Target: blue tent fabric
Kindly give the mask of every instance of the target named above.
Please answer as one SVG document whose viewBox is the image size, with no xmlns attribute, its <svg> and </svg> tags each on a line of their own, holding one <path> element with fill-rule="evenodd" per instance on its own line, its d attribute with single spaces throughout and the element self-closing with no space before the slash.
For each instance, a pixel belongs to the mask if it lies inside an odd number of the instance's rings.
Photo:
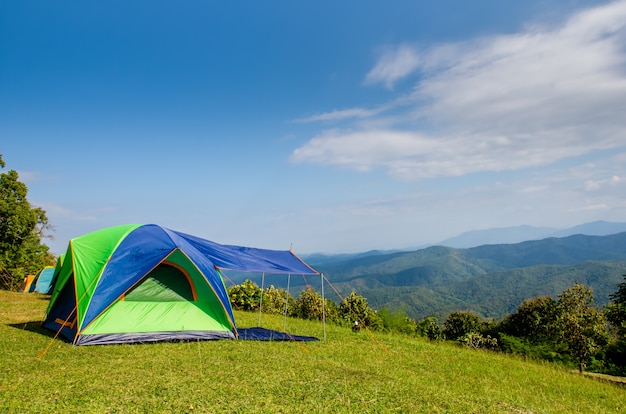
<svg viewBox="0 0 626 414">
<path fill-rule="evenodd" d="M 319 341 L 318 338 L 310 336 L 292 335 L 288 333 L 258 327 L 254 328 L 238 328 L 239 340 L 271 341 Z"/>
<path fill-rule="evenodd" d="M 51 289 L 51 284 L 55 271 L 55 267 L 45 267 L 36 275 L 35 282 L 34 286 L 31 286 L 31 290 L 38 293 L 49 294 Z"/>
</svg>

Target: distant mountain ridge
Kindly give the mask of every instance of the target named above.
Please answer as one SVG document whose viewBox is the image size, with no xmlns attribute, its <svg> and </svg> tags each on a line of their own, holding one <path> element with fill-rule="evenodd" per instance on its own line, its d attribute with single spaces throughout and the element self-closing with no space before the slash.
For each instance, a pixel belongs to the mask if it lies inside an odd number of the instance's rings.
<svg viewBox="0 0 626 414">
<path fill-rule="evenodd" d="M 614 292 L 626 273 L 626 232 L 602 236 L 593 236 L 578 234 L 560 238 L 554 237 L 511 244 L 489 244 L 461 249 L 443 246 L 433 246 L 415 251 L 384 253 L 377 251 L 369 255 L 346 255 L 336 261 L 308 262 L 314 267 L 323 272 L 336 289 L 346 295 L 353 290 L 365 297 L 375 310 L 384 307 L 405 309 L 409 316 L 419 319 L 429 316 L 443 317 L 453 310 L 473 310 L 485 317 L 500 318 L 516 309 L 523 300 L 540 295 L 554 296 L 577 282 L 590 285 L 596 294 L 596 303 L 607 304 L 609 295 Z"/>
<path fill-rule="evenodd" d="M 602 236 L 614 234 L 622 232 L 626 232 L 626 223 L 622 222 L 596 221 L 587 223 L 564 229 L 560 229 L 548 227 L 537 227 L 526 225 L 509 227 L 467 231 L 455 237 L 449 238 L 436 244 L 439 245 L 457 248 L 468 248 L 488 244 L 506 244 L 517 243 L 530 240 L 538 240 L 553 237 L 566 237 L 571 235 L 580 234 L 596 236 Z"/>
</svg>

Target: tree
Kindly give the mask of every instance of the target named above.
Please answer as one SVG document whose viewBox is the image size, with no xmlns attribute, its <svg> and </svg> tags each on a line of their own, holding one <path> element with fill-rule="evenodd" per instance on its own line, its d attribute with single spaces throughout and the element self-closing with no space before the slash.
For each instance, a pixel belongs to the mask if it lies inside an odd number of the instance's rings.
<svg viewBox="0 0 626 414">
<path fill-rule="evenodd" d="M 554 339 L 555 334 L 553 330 L 557 316 L 557 302 L 552 298 L 548 296 L 542 296 L 525 300 L 512 315 L 508 316 L 502 323 L 502 328 L 507 334 L 528 339 L 532 342 L 536 343 L 549 341 Z"/>
<path fill-rule="evenodd" d="M 451 340 L 457 340 L 469 333 L 480 333 L 481 329 L 481 322 L 479 316 L 471 312 L 465 311 L 455 311 L 450 314 L 444 323 L 442 332 L 445 338 Z"/>
<path fill-rule="evenodd" d="M 603 312 L 595 307 L 592 288 L 576 283 L 575 285 L 559 294 L 557 304 L 558 315 L 556 321 L 560 337 L 568 346 L 568 352 L 578 363 L 579 372 L 582 373 L 592 355 L 608 342 L 608 332 L 606 326 L 606 320 Z"/>
<path fill-rule="evenodd" d="M 362 296 L 356 294 L 353 290 L 350 295 L 344 298 L 339 308 L 340 317 L 348 321 L 357 321 L 361 326 L 366 327 L 378 328 L 382 326 L 382 322 L 374 310 L 371 309 L 368 304 L 367 299 Z"/>
<path fill-rule="evenodd" d="M 625 281 L 619 284 L 617 292 L 614 293 L 609 296 L 610 301 L 607 307 L 606 314 L 607 318 L 617 333 L 619 341 L 626 341 L 626 275 L 623 275 Z"/>
<path fill-rule="evenodd" d="M 626 375 L 626 275 L 623 275 L 625 281 L 619 284 L 617 291 L 609 296 L 610 301 L 606 308 L 605 313 L 608 320 L 611 326 L 614 339 L 608 347 L 606 351 L 606 356 L 605 360 L 609 366 L 611 373 L 622 376 Z"/>
<path fill-rule="evenodd" d="M 42 238 L 48 237 L 47 233 L 51 230 L 45 211 L 41 208 L 32 206 L 27 199 L 28 188 L 25 184 L 19 181 L 18 173 L 14 170 L 0 174 L 0 287 L 5 289 L 16 290 L 20 287 L 26 275 L 35 273 L 46 265 L 54 265 L 55 259 L 48 247 L 42 243 Z M 0 168 L 5 168 L 5 163 L 0 153 Z"/>
</svg>

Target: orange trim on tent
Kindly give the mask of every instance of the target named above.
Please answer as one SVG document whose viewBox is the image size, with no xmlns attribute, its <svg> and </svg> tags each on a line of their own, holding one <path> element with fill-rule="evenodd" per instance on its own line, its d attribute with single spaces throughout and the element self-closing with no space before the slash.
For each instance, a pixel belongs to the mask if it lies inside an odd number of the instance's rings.
<svg viewBox="0 0 626 414">
<path fill-rule="evenodd" d="M 63 327 L 68 327 L 71 329 L 73 329 L 77 321 L 76 317 L 71 321 L 73 322 L 70 322 L 63 320 L 60 318 L 56 318 L 55 321 L 57 323 Z"/>
<path fill-rule="evenodd" d="M 186 278 L 188 282 L 191 287 L 193 299 L 195 301 L 199 300 L 198 299 L 195 284 L 194 284 L 192 279 L 186 269 L 175 263 L 166 260 L 165 259 L 162 263 L 163 265 L 167 265 L 175 268 L 185 275 Z"/>
</svg>

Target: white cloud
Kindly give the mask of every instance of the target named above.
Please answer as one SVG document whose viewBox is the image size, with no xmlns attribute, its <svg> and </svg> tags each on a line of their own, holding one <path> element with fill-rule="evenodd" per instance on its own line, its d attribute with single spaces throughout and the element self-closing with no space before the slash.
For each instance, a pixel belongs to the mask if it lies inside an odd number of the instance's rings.
<svg viewBox="0 0 626 414">
<path fill-rule="evenodd" d="M 396 177 L 407 179 L 441 176 L 457 176 L 476 172 L 513 170 L 550 164 L 560 160 L 584 155 L 592 152 L 625 146 L 626 118 L 623 114 L 626 103 L 626 1 L 619 1 L 604 6 L 579 12 L 554 28 L 535 27 L 515 35 L 504 35 L 439 46 L 419 52 L 404 44 L 386 51 L 365 79 L 370 83 L 381 82 L 391 88 L 398 80 L 419 69 L 423 79 L 412 89 L 413 106 L 403 107 L 380 105 L 386 110 L 396 109 L 393 117 L 398 123 L 370 129 L 360 124 L 349 130 L 323 130 L 291 154 L 291 162 L 308 162 L 352 168 L 361 171 L 383 168 Z M 345 111 L 336 111 L 320 116 L 318 120 L 344 119 L 348 116 L 371 117 L 373 126 L 382 112 L 353 109 Z"/>
<path fill-rule="evenodd" d="M 385 84 L 387 88 L 391 89 L 398 80 L 403 78 L 415 71 L 420 65 L 420 59 L 417 51 L 408 45 L 404 44 L 398 46 L 385 48 L 378 62 L 375 66 L 366 76 L 366 82 L 371 84 L 380 82 Z"/>
<path fill-rule="evenodd" d="M 613 176 L 609 178 L 601 180 L 587 180 L 585 183 L 585 189 L 588 191 L 594 191 L 599 190 L 608 186 L 613 187 L 623 183 L 623 180 L 618 176 Z"/>
<path fill-rule="evenodd" d="M 297 119 L 292 122 L 299 122 L 303 123 L 325 121 L 337 121 L 352 118 L 364 118 L 371 117 L 380 113 L 384 109 L 375 109 L 373 110 L 361 108 L 350 108 L 352 109 L 336 110 Z"/>
</svg>

